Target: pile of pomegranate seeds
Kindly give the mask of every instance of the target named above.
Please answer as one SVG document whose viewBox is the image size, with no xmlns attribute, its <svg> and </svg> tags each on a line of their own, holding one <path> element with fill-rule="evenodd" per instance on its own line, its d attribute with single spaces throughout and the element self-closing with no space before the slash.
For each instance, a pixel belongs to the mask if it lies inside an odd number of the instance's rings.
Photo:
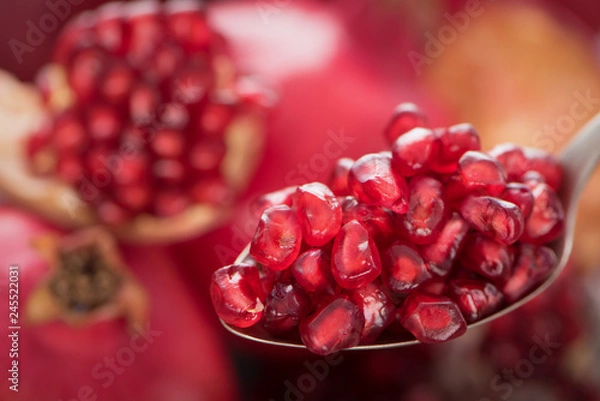
<svg viewBox="0 0 600 401">
<path fill-rule="evenodd" d="M 247 78 L 238 77 L 228 56 L 224 39 L 209 26 L 203 9 L 195 3 L 142 1 L 133 3 L 114 3 L 82 15 L 67 26 L 57 41 L 53 63 L 43 70 L 38 81 L 50 113 L 49 123 L 31 137 L 29 144 L 29 158 L 35 173 L 55 176 L 76 188 L 79 197 L 92 206 L 103 223 L 120 224 L 142 213 L 160 217 L 173 216 L 198 203 L 219 204 L 230 201 L 234 190 L 224 173 L 224 161 L 233 139 L 227 135 L 238 117 L 259 110 L 268 103 L 268 97 L 257 84 Z"/>
<path fill-rule="evenodd" d="M 512 145 L 500 145 L 488 153 L 481 152 L 479 137 L 469 124 L 440 129 L 418 126 L 428 121 L 415 105 L 400 105 L 385 135 L 394 140 L 391 151 L 365 155 L 357 160 L 340 159 L 332 173 L 331 184 L 311 183 L 265 195 L 256 202 L 262 216 L 245 261 L 216 270 L 211 286 L 211 293 L 217 313 L 226 323 L 239 327 L 248 327 L 261 322 L 272 335 L 290 338 L 298 334 L 308 349 L 317 354 L 327 354 L 358 345 L 372 343 L 388 329 L 397 332 L 399 327 L 425 343 L 443 342 L 464 334 L 468 324 L 479 320 L 520 299 L 547 277 L 557 262 L 556 254 L 546 245 L 562 233 L 564 212 L 556 191 L 560 188 L 561 167 L 550 155 Z"/>
</svg>

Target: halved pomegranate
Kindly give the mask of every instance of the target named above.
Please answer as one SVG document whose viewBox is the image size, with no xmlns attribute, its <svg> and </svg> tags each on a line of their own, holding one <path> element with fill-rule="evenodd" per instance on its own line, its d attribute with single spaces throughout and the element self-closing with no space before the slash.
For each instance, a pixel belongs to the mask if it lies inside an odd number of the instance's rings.
<svg viewBox="0 0 600 401">
<path fill-rule="evenodd" d="M 262 146 L 263 119 L 271 98 L 261 86 L 238 72 L 229 56 L 224 38 L 210 26 L 203 8 L 192 3 L 174 2 L 163 4 L 153 0 L 132 3 L 112 3 L 74 19 L 64 30 L 58 39 L 52 62 L 40 71 L 38 82 L 44 105 L 36 111 L 44 116 L 44 123 L 36 127 L 25 145 L 30 171 L 20 171 L 19 186 L 10 181 L 4 185 L 6 192 L 63 226 L 79 226 L 98 222 L 108 226 L 122 238 L 138 241 L 174 240 L 207 230 L 225 217 L 227 211 L 252 174 Z M 13 144 L 20 149 L 24 144 L 19 140 Z"/>
</svg>

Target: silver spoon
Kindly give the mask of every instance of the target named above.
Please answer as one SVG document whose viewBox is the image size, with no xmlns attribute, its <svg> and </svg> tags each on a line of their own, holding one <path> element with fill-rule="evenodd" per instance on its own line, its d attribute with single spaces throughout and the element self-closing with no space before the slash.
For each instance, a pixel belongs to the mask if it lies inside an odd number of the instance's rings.
<svg viewBox="0 0 600 401">
<path fill-rule="evenodd" d="M 522 306 L 543 292 L 555 281 L 567 264 L 572 251 L 577 210 L 580 197 L 590 177 L 596 168 L 600 159 L 600 114 L 598 114 L 583 127 L 573 140 L 572 139 L 559 155 L 559 159 L 564 169 L 563 188 L 560 195 L 565 209 L 565 232 L 552 246 L 557 255 L 559 262 L 551 275 L 531 293 L 515 303 L 481 320 L 469 325 L 469 329 L 488 323 L 505 315 Z M 224 327 L 233 334 L 249 340 L 265 344 L 295 348 L 306 348 L 300 341 L 286 340 L 275 337 L 258 325 L 245 329 L 236 328 L 221 321 Z M 349 350 L 369 350 L 386 349 L 418 344 L 421 343 L 413 338 L 397 338 L 386 337 L 373 344 L 355 346 Z M 236 263 L 241 263 L 248 255 L 250 246 L 247 246 L 236 259 Z"/>
</svg>

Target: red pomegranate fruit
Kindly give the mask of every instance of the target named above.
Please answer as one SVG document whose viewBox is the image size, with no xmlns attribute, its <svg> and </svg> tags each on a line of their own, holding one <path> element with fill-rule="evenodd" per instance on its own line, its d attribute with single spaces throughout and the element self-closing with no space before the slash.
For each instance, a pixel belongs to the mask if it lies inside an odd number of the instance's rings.
<svg viewBox="0 0 600 401">
<path fill-rule="evenodd" d="M 12 346 L 6 331 L 9 326 L 18 326 L 18 365 L 21 375 L 16 398 L 69 400 L 78 399 L 121 400 L 133 398 L 144 401 L 176 397 L 181 400 L 197 400 L 226 401 L 238 399 L 232 370 L 219 336 L 210 323 L 212 318 L 195 305 L 164 249 L 128 246 L 118 247 L 106 231 L 94 228 L 67 234 L 21 211 L 3 205 L 0 209 L 0 261 L 3 267 L 1 285 L 8 291 L 10 281 L 18 291 L 18 315 L 11 322 L 7 312 L 0 320 L 3 326 L 1 345 L 8 351 Z M 0 389 L 0 399 L 15 399 L 15 393 L 6 385 Z M 8 355 L 0 364 L 3 370 L 11 369 Z M 17 272 L 14 279 L 9 279 L 9 271 Z"/>
<path fill-rule="evenodd" d="M 295 192 L 289 188 L 264 196 L 259 203 L 265 206 L 248 254 L 242 253 L 257 273 L 262 266 L 278 274 L 268 299 L 277 301 L 269 318 L 261 317 L 264 302 L 255 290 L 256 272 L 248 281 L 241 275 L 232 279 L 229 272 L 240 270 L 242 265 L 235 264 L 221 268 L 214 273 L 211 289 L 217 314 L 231 325 L 243 328 L 259 324 L 277 336 L 299 326 L 300 337 L 309 350 L 318 354 L 327 354 L 359 344 L 374 343 L 390 324 L 390 330 L 397 331 L 392 323 L 397 322 L 420 342 L 433 343 L 448 341 L 463 334 L 468 325 L 495 313 L 504 305 L 516 302 L 543 281 L 557 263 L 556 255 L 546 244 L 561 234 L 564 215 L 558 196 L 544 181 L 549 169 L 539 167 L 519 174 L 520 182 L 510 182 L 500 161 L 478 150 L 479 140 L 474 129 L 466 123 L 452 127 L 436 129 L 415 128 L 398 136 L 390 152 L 370 153 L 352 162 L 348 159 L 336 164 L 332 181 L 344 194 L 344 179 L 347 174 L 348 191 L 354 196 L 338 196 L 326 184 L 312 183 L 298 186 Z M 558 165 L 549 155 L 521 151 L 525 165 L 533 165 L 529 155 L 549 166 Z M 232 302 L 227 305 L 219 294 L 229 292 Z M 429 152 L 433 143 L 437 143 L 435 152 Z M 246 281 L 248 290 L 240 290 Z"/>
</svg>

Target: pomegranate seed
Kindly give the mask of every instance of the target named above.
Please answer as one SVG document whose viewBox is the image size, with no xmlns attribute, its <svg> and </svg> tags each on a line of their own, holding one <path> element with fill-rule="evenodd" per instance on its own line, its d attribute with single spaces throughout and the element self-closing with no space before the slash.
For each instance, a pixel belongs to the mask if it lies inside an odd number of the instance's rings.
<svg viewBox="0 0 600 401">
<path fill-rule="evenodd" d="M 404 178 L 398 176 L 392 171 L 390 158 L 380 154 L 368 154 L 358 159 L 353 165 L 348 176 L 348 181 L 350 189 L 354 196 L 360 201 L 367 204 L 383 206 L 399 214 L 405 214 L 408 210 L 408 196 L 409 190 Z"/>
<path fill-rule="evenodd" d="M 322 294 L 324 293 L 333 294 L 334 292 L 335 282 L 331 273 L 331 262 L 329 254 L 324 250 L 320 248 L 312 248 L 300 254 L 291 267 L 291 272 L 294 278 L 302 287 L 306 292 Z"/>
<path fill-rule="evenodd" d="M 256 216 L 260 216 L 267 209 L 273 206 L 281 205 L 285 205 L 291 207 L 293 202 L 293 198 L 297 188 L 296 186 L 291 186 L 280 190 L 265 194 L 254 200 L 251 206 L 253 212 Z"/>
<path fill-rule="evenodd" d="M 351 296 L 353 301 L 361 310 L 364 317 L 364 327 L 362 331 L 360 343 L 366 344 L 374 342 L 379 335 L 392 323 L 395 317 L 396 308 L 390 296 L 385 289 L 378 281 L 375 281 L 353 291 Z"/>
<path fill-rule="evenodd" d="M 408 212 L 397 220 L 400 233 L 406 239 L 412 243 L 417 244 L 426 244 L 434 242 L 444 222 L 445 210 L 445 204 L 443 198 L 443 185 L 434 178 L 426 176 L 418 176 L 411 180 L 409 186 L 410 191 L 409 206 Z"/>
<path fill-rule="evenodd" d="M 377 241 L 385 241 L 391 237 L 394 231 L 393 213 L 390 211 L 381 207 L 373 205 L 367 205 L 359 202 L 353 196 L 347 196 L 341 202 L 342 206 L 343 216 L 342 224 L 346 224 L 354 219 L 364 225 L 373 239 Z"/>
<path fill-rule="evenodd" d="M 527 293 L 534 288 L 534 286 L 543 281 L 557 264 L 558 260 L 553 250 L 547 247 L 538 247 L 528 244 L 520 244 L 518 253 L 518 257 L 514 265 L 512 275 L 505 283 L 501 290 L 508 302 L 513 303 L 520 299 Z"/>
<path fill-rule="evenodd" d="M 121 123 L 121 118 L 114 109 L 108 106 L 99 105 L 94 107 L 88 112 L 87 121 L 87 125 L 91 138 L 97 141 L 109 141 L 117 139 L 119 137 L 122 128 Z"/>
<path fill-rule="evenodd" d="M 213 172 L 218 171 L 225 157 L 227 149 L 223 140 L 201 140 L 194 144 L 190 152 L 189 158 L 191 167 L 199 172 Z"/>
<path fill-rule="evenodd" d="M 59 154 L 72 153 L 80 152 L 86 143 L 86 132 L 78 117 L 72 113 L 68 112 L 57 119 L 54 128 L 53 146 Z"/>
<path fill-rule="evenodd" d="M 447 297 L 430 295 L 417 292 L 412 292 L 405 300 L 400 313 L 401 317 L 401 324 L 410 332 L 414 335 L 416 339 L 423 343 L 436 343 L 448 341 L 460 336 L 466 332 L 467 325 L 457 304 Z"/>
<path fill-rule="evenodd" d="M 118 64 L 111 67 L 106 74 L 101 85 L 100 91 L 105 100 L 112 105 L 120 105 L 127 100 L 127 98 L 131 90 L 135 78 L 131 70 L 125 65 Z"/>
<path fill-rule="evenodd" d="M 351 168 L 354 163 L 354 160 L 349 158 L 339 158 L 336 162 L 332 171 L 331 178 L 330 176 L 329 186 L 335 195 L 340 196 L 345 196 L 350 195 L 348 184 L 348 175 Z"/>
<path fill-rule="evenodd" d="M 190 194 L 193 200 L 198 203 L 208 203 L 212 205 L 225 204 L 231 204 L 235 195 L 231 187 L 224 181 L 222 177 L 218 176 L 217 177 L 205 178 L 193 185 L 190 190 Z"/>
<path fill-rule="evenodd" d="M 449 292 L 461 310 L 463 315 L 468 323 L 472 323 L 481 319 L 495 312 L 499 307 L 503 300 L 503 294 L 492 284 L 487 282 L 476 280 L 455 280 L 449 283 Z"/>
<path fill-rule="evenodd" d="M 162 44 L 156 49 L 148 72 L 156 81 L 160 82 L 172 76 L 184 62 L 185 55 L 181 49 L 173 45 L 167 44 Z"/>
<path fill-rule="evenodd" d="M 174 12 L 167 17 L 167 25 L 170 31 L 177 41 L 183 44 L 186 51 L 191 52 L 203 51 L 209 48 L 212 37 L 212 33 L 202 13 L 195 11 L 190 11 L 187 10 Z"/>
<path fill-rule="evenodd" d="M 464 200 L 461 209 L 461 213 L 464 219 L 478 231 L 494 239 L 500 243 L 506 245 L 510 245 L 518 240 L 524 232 L 524 223 L 521 211 L 515 204 L 496 198 L 487 196 L 471 196 Z"/>
<path fill-rule="evenodd" d="M 128 27 L 121 18 L 108 17 L 106 18 L 100 18 L 94 30 L 95 31 L 98 42 L 111 53 L 121 56 L 125 54 L 128 46 L 129 36 Z"/>
<path fill-rule="evenodd" d="M 290 266 L 299 254 L 302 241 L 302 230 L 297 218 L 295 211 L 288 206 L 280 205 L 266 209 L 262 215 L 251 243 L 250 254 L 256 261 L 276 271 L 283 270 Z"/>
<path fill-rule="evenodd" d="M 488 152 L 490 156 L 496 159 L 504 168 L 507 174 L 507 179 L 510 181 L 519 181 L 521 177 L 527 170 L 528 163 L 522 147 L 511 143 L 505 143 L 496 146 Z"/>
<path fill-rule="evenodd" d="M 343 226 L 335 239 L 332 254 L 332 274 L 337 283 L 342 287 L 348 289 L 355 289 L 361 287 L 374 280 L 381 272 L 381 263 L 378 250 L 367 229 L 357 221 L 353 220 Z"/>
<path fill-rule="evenodd" d="M 421 248 L 421 254 L 427 265 L 429 271 L 439 276 L 445 276 L 449 273 L 462 245 L 466 235 L 469 229 L 469 225 L 455 212 L 450 219 L 445 224 L 441 230 L 440 234 L 434 243 L 426 245 Z"/>
<path fill-rule="evenodd" d="M 141 155 L 134 155 L 127 157 L 122 157 L 118 154 L 113 154 L 109 158 L 116 158 L 120 164 L 118 171 L 115 171 L 113 175 L 116 183 L 122 185 L 132 185 L 139 182 L 145 181 L 149 178 L 147 158 Z"/>
<path fill-rule="evenodd" d="M 153 152 L 159 157 L 168 158 L 177 158 L 181 156 L 185 148 L 185 142 L 180 132 L 172 129 L 159 129 L 150 143 Z"/>
<path fill-rule="evenodd" d="M 539 245 L 550 242 L 558 238 L 563 233 L 565 214 L 560 200 L 552 188 L 548 184 L 540 183 L 533 188 L 532 192 L 534 200 L 532 211 L 525 224 L 522 241 Z"/>
<path fill-rule="evenodd" d="M 230 123 L 234 115 L 235 110 L 231 104 L 215 103 L 208 103 L 205 107 L 202 113 L 199 117 L 199 124 L 198 128 L 203 132 L 207 134 L 216 134 L 224 131 Z"/>
<path fill-rule="evenodd" d="M 266 300 L 263 319 L 265 328 L 270 332 L 277 335 L 284 334 L 297 327 L 301 321 L 311 312 L 311 303 L 309 298 L 300 287 L 300 286 L 294 283 L 284 283 L 280 282 L 275 284 L 270 294 Z"/>
<path fill-rule="evenodd" d="M 524 220 L 526 221 L 530 215 L 533 207 L 534 200 L 533 195 L 531 191 L 527 185 L 519 183 L 508 183 L 504 190 L 500 196 L 500 198 L 508 202 L 510 202 L 518 206 L 521 211 Z"/>
<path fill-rule="evenodd" d="M 416 288 L 425 281 L 431 278 L 430 274 L 423 259 L 420 255 L 417 249 L 413 246 L 399 242 L 396 242 L 382 253 L 382 260 L 383 268 L 382 275 L 384 284 L 391 290 L 396 293 L 407 293 Z"/>
<path fill-rule="evenodd" d="M 482 189 L 487 193 L 495 196 L 501 194 L 506 184 L 506 174 L 501 164 L 491 157 L 482 152 L 474 151 L 468 151 L 459 159 L 459 166 L 458 170 L 461 176 L 462 181 L 466 188 L 471 190 Z"/>
<path fill-rule="evenodd" d="M 253 266 L 242 264 L 234 264 L 216 270 L 213 274 L 210 287 L 210 292 L 213 305 L 219 317 L 228 324 L 238 327 L 244 328 L 249 327 L 257 323 L 262 318 L 264 306 L 256 290 L 259 282 L 258 270 Z"/>
<path fill-rule="evenodd" d="M 137 184 L 117 186 L 114 190 L 115 199 L 130 211 L 137 212 L 144 210 L 149 205 L 151 198 L 151 188 L 147 185 L 136 183 Z"/>
<path fill-rule="evenodd" d="M 458 124 L 445 129 L 438 130 L 437 132 L 441 146 L 441 150 L 438 158 L 432 160 L 431 169 L 437 172 L 447 174 L 455 172 L 458 167 L 458 162 L 466 151 L 479 151 L 481 148 L 479 136 L 473 127 L 469 124 Z"/>
<path fill-rule="evenodd" d="M 153 121 L 155 117 L 155 112 L 160 102 L 160 97 L 153 87 L 146 85 L 140 85 L 135 88 L 132 91 L 129 98 L 129 110 L 132 121 L 136 124 L 148 123 Z"/>
<path fill-rule="evenodd" d="M 152 170 L 155 177 L 161 182 L 172 184 L 179 184 L 184 180 L 185 176 L 185 168 L 182 163 L 177 160 L 165 159 L 158 159 L 153 165 Z"/>
<path fill-rule="evenodd" d="M 392 147 L 392 164 L 395 171 L 402 176 L 412 176 L 428 172 L 431 164 L 435 159 L 439 158 L 440 148 L 440 142 L 437 136 L 433 130 L 425 128 L 415 128 L 400 136 L 393 144 Z"/>
<path fill-rule="evenodd" d="M 460 265 L 467 269 L 491 280 L 496 280 L 506 278 L 509 274 L 514 261 L 514 249 L 501 244 L 490 238 L 477 234 L 468 235 L 459 260 Z"/>
<path fill-rule="evenodd" d="M 160 105 L 157 112 L 158 116 L 158 120 L 161 126 L 177 130 L 181 130 L 185 128 L 189 122 L 190 116 L 188 111 L 186 107 L 180 103 L 173 102 Z"/>
<path fill-rule="evenodd" d="M 428 127 L 429 125 L 428 119 L 418 106 L 412 103 L 401 103 L 395 110 L 392 118 L 385 130 L 385 135 L 390 144 L 394 143 L 400 136 L 417 127 Z"/>
<path fill-rule="evenodd" d="M 68 183 L 73 184 L 77 183 L 81 178 L 84 172 L 81 164 L 81 160 L 76 156 L 65 156 L 57 161 L 56 168 L 56 172 L 59 177 L 64 181 Z"/>
<path fill-rule="evenodd" d="M 190 205 L 190 200 L 188 196 L 176 189 L 167 189 L 155 194 L 153 201 L 153 208 L 155 215 L 163 217 L 173 216 L 181 213 Z"/>
<path fill-rule="evenodd" d="M 294 196 L 293 205 L 297 212 L 303 235 L 304 241 L 311 246 L 322 246 L 334 238 L 341 228 L 342 218 L 342 209 L 336 197 L 326 185 L 317 182 L 306 184 L 298 187 Z"/>
<path fill-rule="evenodd" d="M 531 170 L 539 172 L 543 176 L 545 181 L 554 191 L 558 191 L 560 189 L 562 182 L 562 168 L 556 158 L 547 152 L 540 149 L 528 148 L 524 148 L 524 154 L 527 160 L 527 170 Z"/>
<path fill-rule="evenodd" d="M 434 277 L 426 281 L 419 286 L 418 292 L 431 295 L 438 296 L 444 296 L 447 292 L 447 282 L 446 278 Z"/>
<path fill-rule="evenodd" d="M 113 202 L 109 201 L 104 201 L 99 204 L 97 211 L 97 216 L 100 221 L 105 224 L 112 225 L 118 225 L 122 224 L 127 221 L 130 217 L 129 213 L 125 209 Z"/>
<path fill-rule="evenodd" d="M 525 172 L 521 178 L 520 181 L 524 184 L 531 190 L 541 183 L 546 183 L 545 179 L 544 178 L 540 173 L 536 171 L 531 170 L 526 172 Z"/>
<path fill-rule="evenodd" d="M 76 54 L 69 67 L 68 76 L 69 84 L 77 96 L 78 101 L 83 102 L 88 102 L 95 96 L 97 82 L 99 82 L 106 69 L 106 59 L 104 54 L 100 49 L 93 48 L 83 50 Z"/>
<path fill-rule="evenodd" d="M 340 297 L 333 300 L 325 305 L 312 315 L 303 321 L 300 325 L 300 334 L 303 342 L 308 349 L 312 352 L 321 355 L 327 355 L 344 349 L 353 347 L 359 344 L 364 324 L 364 318 L 363 313 L 357 305 L 347 298 Z"/>
</svg>

